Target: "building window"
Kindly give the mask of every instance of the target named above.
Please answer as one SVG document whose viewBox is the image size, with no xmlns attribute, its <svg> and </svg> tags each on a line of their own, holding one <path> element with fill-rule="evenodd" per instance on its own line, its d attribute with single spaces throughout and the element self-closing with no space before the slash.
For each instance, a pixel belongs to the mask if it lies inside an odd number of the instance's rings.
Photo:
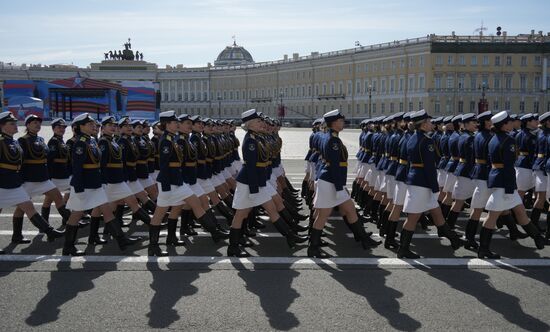
<svg viewBox="0 0 550 332">
<path fill-rule="evenodd" d="M 500 58 L 501 60 L 500 56 L 495 56 L 495 66 L 499 66 L 501 65 Z"/>
<path fill-rule="evenodd" d="M 453 65 L 453 57 L 454 56 L 450 55 L 448 57 L 448 65 Z"/>
<path fill-rule="evenodd" d="M 504 111 L 505 110 L 510 110 L 511 108 L 510 101 L 509 100 L 505 101 Z"/>
<path fill-rule="evenodd" d="M 520 101 L 520 103 L 519 107 L 520 113 L 524 113 L 525 111 L 525 103 L 524 101 Z"/>
<path fill-rule="evenodd" d="M 451 114 L 452 112 L 452 107 L 451 100 L 448 99 L 446 102 L 446 114 Z"/>
<path fill-rule="evenodd" d="M 403 106 L 404 108 L 403 102 L 400 102 L 399 105 L 399 112 L 403 112 Z"/>
<path fill-rule="evenodd" d="M 404 89 L 404 80 L 405 79 L 401 78 L 399 80 L 399 90 L 401 93 Z"/>
<path fill-rule="evenodd" d="M 535 76 L 534 81 L 534 87 L 536 91 L 537 89 L 537 91 L 541 89 L 541 76 Z"/>
<path fill-rule="evenodd" d="M 419 110 L 422 110 L 423 108 L 423 102 L 421 101 L 419 101 Z"/>
<path fill-rule="evenodd" d="M 470 113 L 474 113 L 475 111 L 476 105 L 475 101 L 470 101 L 470 105 L 469 110 Z"/>
<path fill-rule="evenodd" d="M 489 64 L 489 57 L 486 55 L 484 55 L 482 59 L 482 65 L 484 66 L 488 66 Z"/>
<path fill-rule="evenodd" d="M 539 56 L 535 56 L 534 61 L 535 65 L 540 66 L 541 64 L 541 57 Z"/>
<path fill-rule="evenodd" d="M 550 102 L 548 102 L 547 105 L 547 112 L 550 112 Z"/>
<path fill-rule="evenodd" d="M 409 57 L 409 67 L 414 67 L 414 57 Z"/>
<path fill-rule="evenodd" d="M 464 55 L 460 55 L 459 58 L 459 65 L 465 65 L 465 57 Z"/>
<path fill-rule="evenodd" d="M 496 76 L 494 77 L 494 81 L 493 88 L 495 89 L 499 89 L 501 88 L 501 84 L 500 83 L 501 79 L 500 76 Z"/>
<path fill-rule="evenodd" d="M 414 77 L 410 77 L 409 80 L 408 90 L 410 91 L 414 91 Z"/>
<path fill-rule="evenodd" d="M 459 101 L 458 104 L 458 112 L 460 113 L 464 113 L 464 103 L 463 101 Z"/>
<path fill-rule="evenodd" d="M 458 89 L 460 90 L 464 89 L 465 85 L 465 77 L 463 76 L 459 76 L 458 81 Z"/>
<path fill-rule="evenodd" d="M 454 77 L 450 75 L 448 75 L 447 78 L 447 89 L 453 89 L 454 87 Z"/>
<path fill-rule="evenodd" d="M 360 94 L 361 92 L 361 83 L 362 82 L 358 81 L 356 83 L 356 94 Z"/>
<path fill-rule="evenodd" d="M 396 69 L 396 65 L 394 60 L 392 60 L 391 63 L 391 69 L 394 70 Z"/>
<path fill-rule="evenodd" d="M 394 113 L 394 104 L 392 101 L 390 104 L 390 113 Z"/>
<path fill-rule="evenodd" d="M 471 75 L 470 78 L 470 89 L 473 90 L 477 89 L 477 76 L 475 75 Z"/>
<path fill-rule="evenodd" d="M 496 99 L 493 104 L 494 108 L 493 106 L 493 110 L 497 111 L 498 109 L 499 111 L 499 103 Z"/>
<path fill-rule="evenodd" d="M 436 77 L 435 75 L 435 88 L 437 89 L 441 89 L 441 78 L 438 74 Z"/>
<path fill-rule="evenodd" d="M 348 90 L 347 88 L 348 92 L 347 91 L 348 95 L 352 95 L 352 83 L 350 82 L 348 82 Z"/>
<path fill-rule="evenodd" d="M 381 113 L 384 114 L 385 112 L 385 103 L 381 103 Z"/>
<path fill-rule="evenodd" d="M 539 101 L 534 101 L 533 106 L 533 113 L 538 113 L 539 111 Z"/>
<path fill-rule="evenodd" d="M 368 72 L 369 70 L 369 65 L 367 64 L 365 64 L 365 72 Z"/>
<path fill-rule="evenodd" d="M 394 92 L 395 79 L 394 81 L 394 79 L 390 79 L 390 92 Z"/>
<path fill-rule="evenodd" d="M 527 66 L 527 56 L 522 56 L 521 59 L 521 66 Z"/>
<path fill-rule="evenodd" d="M 424 78 L 425 77 L 421 76 L 419 78 L 419 84 L 418 88 L 421 90 L 422 90 L 426 87 L 423 86 L 425 86 L 424 82 Z"/>
<path fill-rule="evenodd" d="M 341 95 L 343 92 L 343 84 L 341 83 L 339 83 L 339 90 L 338 90 Z"/>
<path fill-rule="evenodd" d="M 408 105 L 408 112 L 412 112 L 413 110 L 413 102 L 409 102 Z"/>
<path fill-rule="evenodd" d="M 400 61 L 400 68 L 405 68 L 405 61 L 406 60 L 402 59 Z"/>
<path fill-rule="evenodd" d="M 376 103 L 373 103 L 372 106 L 372 113 L 375 114 L 376 114 Z"/>
<path fill-rule="evenodd" d="M 505 81 L 505 87 L 507 90 L 511 90 L 512 88 L 512 76 L 506 76 Z"/>
<path fill-rule="evenodd" d="M 524 91 L 527 89 L 527 79 L 526 75 L 520 75 L 520 89 Z"/>
<path fill-rule="evenodd" d="M 471 56 L 471 65 L 473 66 L 477 66 L 477 56 Z"/>
<path fill-rule="evenodd" d="M 436 114 L 440 113 L 441 109 L 440 108 L 440 103 L 439 101 L 435 101 L 434 108 L 435 113 L 438 113 Z"/>
<path fill-rule="evenodd" d="M 441 55 L 437 55 L 435 60 L 435 64 L 438 65 L 442 65 L 442 57 Z"/>
<path fill-rule="evenodd" d="M 386 92 L 386 83 L 385 79 L 382 79 L 381 82 L 381 92 L 384 93 Z"/>
<path fill-rule="evenodd" d="M 512 66 L 512 56 L 507 56 L 506 59 L 506 66 Z"/>
<path fill-rule="evenodd" d="M 420 56 L 419 57 L 419 65 L 420 67 L 424 67 L 424 56 L 422 55 Z"/>
</svg>

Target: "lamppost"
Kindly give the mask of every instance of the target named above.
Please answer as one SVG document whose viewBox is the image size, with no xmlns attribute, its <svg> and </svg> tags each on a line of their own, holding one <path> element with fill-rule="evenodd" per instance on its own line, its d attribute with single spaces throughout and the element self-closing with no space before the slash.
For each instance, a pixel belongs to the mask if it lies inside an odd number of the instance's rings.
<svg viewBox="0 0 550 332">
<path fill-rule="evenodd" d="M 372 104 L 372 92 L 376 91 L 375 90 L 375 87 L 374 89 L 370 83 L 367 90 L 368 94 L 369 102 L 369 110 L 368 115 L 369 119 L 371 118 Z"/>
<path fill-rule="evenodd" d="M 485 97 L 486 95 L 486 90 L 490 90 L 489 89 L 486 83 L 486 82 L 482 82 L 482 84 L 477 88 L 482 91 L 482 96 L 480 101 L 478 105 L 478 114 L 488 111 L 488 103 Z"/>
<path fill-rule="evenodd" d="M 217 97 L 218 105 L 218 119 L 221 119 L 221 100 L 222 100 L 221 96 L 219 96 Z"/>
<path fill-rule="evenodd" d="M 279 98 L 280 102 L 277 116 L 279 119 L 284 118 L 284 112 L 283 97 L 283 93 L 279 93 Z"/>
</svg>

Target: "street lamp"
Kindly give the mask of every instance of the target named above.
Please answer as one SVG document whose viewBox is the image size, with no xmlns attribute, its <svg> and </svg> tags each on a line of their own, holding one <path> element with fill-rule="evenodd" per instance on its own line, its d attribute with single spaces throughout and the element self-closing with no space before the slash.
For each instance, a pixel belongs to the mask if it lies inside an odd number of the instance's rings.
<svg viewBox="0 0 550 332">
<path fill-rule="evenodd" d="M 277 116 L 280 120 L 284 115 L 284 112 L 283 97 L 283 92 L 279 93 L 279 98 L 280 102 Z"/>
<path fill-rule="evenodd" d="M 376 91 L 375 90 L 375 87 L 374 89 L 370 83 L 367 90 L 368 94 L 369 102 L 369 110 L 368 115 L 369 119 L 371 118 L 372 102 L 372 92 Z"/>
<path fill-rule="evenodd" d="M 486 97 L 486 90 L 489 90 L 489 88 L 486 83 L 487 82 L 482 82 L 482 84 L 477 88 L 482 91 L 482 96 L 480 101 L 478 105 L 478 114 L 488 111 L 488 103 L 485 97 Z"/>
<path fill-rule="evenodd" d="M 218 119 L 221 119 L 221 100 L 222 100 L 221 96 L 219 96 L 217 97 L 218 105 Z"/>
</svg>

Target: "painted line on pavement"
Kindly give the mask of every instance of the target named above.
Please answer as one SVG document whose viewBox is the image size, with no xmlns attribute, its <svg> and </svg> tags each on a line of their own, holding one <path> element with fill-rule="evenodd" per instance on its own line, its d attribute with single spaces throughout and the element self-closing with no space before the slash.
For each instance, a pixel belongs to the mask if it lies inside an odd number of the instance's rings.
<svg viewBox="0 0 550 332">
<path fill-rule="evenodd" d="M 412 260 L 408 259 L 388 258 L 341 258 L 319 259 L 300 257 L 255 257 L 243 258 L 212 256 L 176 256 L 160 257 L 138 256 L 87 256 L 75 257 L 55 255 L 13 255 L 0 255 L 0 262 L 44 262 L 53 263 L 64 262 L 87 263 L 131 263 L 135 264 L 155 262 L 161 263 L 206 264 L 213 266 L 222 266 L 240 268 L 234 264 L 251 265 L 273 264 L 280 265 L 290 265 L 286 268 L 323 266 L 331 266 L 337 268 L 341 266 L 367 266 L 383 268 L 407 268 L 440 266 L 478 268 L 519 267 L 523 266 L 542 267 L 550 267 L 550 259 L 510 259 L 488 260 L 473 258 L 425 258 Z"/>
</svg>

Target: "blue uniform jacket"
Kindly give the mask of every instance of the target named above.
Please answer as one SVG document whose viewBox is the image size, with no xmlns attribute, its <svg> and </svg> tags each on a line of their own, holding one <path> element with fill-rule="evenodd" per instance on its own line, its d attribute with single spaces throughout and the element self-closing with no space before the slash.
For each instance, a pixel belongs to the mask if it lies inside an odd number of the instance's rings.
<svg viewBox="0 0 550 332">
<path fill-rule="evenodd" d="M 19 144 L 19 142 L 12 137 L 6 134 L 0 134 L 0 188 L 5 189 L 11 189 L 20 187 L 23 182 L 20 171 L 23 155 L 23 151 Z"/>
<path fill-rule="evenodd" d="M 28 133 L 18 139 L 20 145 L 23 150 L 23 164 L 20 171 L 24 182 L 41 182 L 49 180 L 50 178 L 48 171 L 47 161 L 48 147 L 42 137 Z"/>
<path fill-rule="evenodd" d="M 459 163 L 456 168 L 454 174 L 455 176 L 459 176 L 469 178 L 472 169 L 474 164 L 474 150 L 473 152 L 474 134 L 468 131 L 464 131 L 460 136 L 458 144 L 459 156 Z"/>
<path fill-rule="evenodd" d="M 460 137 L 459 133 L 455 131 L 451 135 L 448 141 L 449 156 L 450 156 L 449 160 L 445 168 L 446 171 L 450 173 L 454 173 L 455 170 L 458 165 L 459 161 L 459 157 L 458 142 Z"/>
<path fill-rule="evenodd" d="M 537 138 L 529 129 L 524 128 L 515 136 L 516 144 L 518 151 L 518 157 L 515 163 L 515 167 L 531 169 L 533 168 L 533 164 L 536 156 Z"/>
<path fill-rule="evenodd" d="M 387 150 L 389 155 L 388 164 L 388 168 L 386 172 L 387 175 L 395 176 L 399 163 L 399 143 L 403 135 L 403 131 L 399 129 L 389 138 L 387 146 L 388 146 Z"/>
<path fill-rule="evenodd" d="M 474 140 L 474 165 L 471 172 L 471 179 L 487 180 L 489 172 L 491 168 L 488 156 L 488 146 L 490 141 L 492 137 L 492 133 L 488 130 L 481 130 L 476 133 Z"/>
<path fill-rule="evenodd" d="M 399 141 L 398 146 L 399 153 L 398 157 L 399 159 L 395 177 L 396 181 L 406 182 L 409 169 L 408 157 L 407 144 L 410 137 L 415 133 L 412 131 L 406 131 Z"/>
<path fill-rule="evenodd" d="M 545 175 L 547 174 L 545 168 L 546 163 L 548 158 L 547 155 L 548 137 L 550 133 L 550 129 L 546 128 L 538 132 L 537 139 L 536 158 L 533 164 L 533 170 L 539 170 L 543 171 Z"/>
<path fill-rule="evenodd" d="M 71 152 L 72 166 L 72 176 L 70 184 L 78 194 L 86 189 L 96 189 L 102 187 L 102 181 L 100 169 L 100 165 L 101 153 L 99 147 L 95 138 L 83 134 L 78 136 Z"/>
<path fill-rule="evenodd" d="M 48 142 L 48 152 L 47 156 L 48 172 L 51 178 L 58 179 L 66 179 L 70 177 L 71 171 L 69 167 L 69 148 L 61 136 L 54 135 Z"/>
<path fill-rule="evenodd" d="M 159 162 L 160 170 L 156 180 L 161 184 L 161 190 L 165 192 L 171 190 L 171 185 L 180 186 L 183 184 L 183 179 L 181 166 L 183 159 L 181 151 L 176 141 L 175 135 L 167 132 L 161 136 L 159 146 Z"/>
<path fill-rule="evenodd" d="M 440 169 L 445 169 L 450 157 L 449 146 L 448 141 L 453 132 L 452 130 L 448 130 L 444 132 L 440 138 L 439 145 L 439 149 L 441 156 L 437 168 Z"/>
<path fill-rule="evenodd" d="M 514 164 L 516 159 L 516 145 L 513 137 L 503 132 L 499 132 L 490 139 L 489 146 L 489 157 L 491 164 L 491 169 L 488 178 L 488 188 L 504 188 L 506 194 L 512 194 L 517 188 Z"/>
<path fill-rule="evenodd" d="M 407 154 L 410 167 L 406 182 L 407 184 L 431 189 L 435 193 L 439 191 L 439 186 L 437 180 L 437 171 L 435 163 L 435 148 L 433 139 L 428 136 L 423 131 L 417 130 L 410 138 L 407 143 Z"/>
<path fill-rule="evenodd" d="M 259 151 L 260 147 L 256 138 L 256 135 L 250 131 L 245 134 L 242 145 L 242 150 L 243 166 L 237 176 L 236 181 L 248 185 L 250 194 L 254 194 L 259 192 L 259 178 L 261 175 L 258 169 L 261 168 L 265 168 L 265 165 L 261 164 L 259 160 L 259 153 L 265 153 L 265 151 Z"/>
<path fill-rule="evenodd" d="M 123 182 L 127 180 L 127 176 L 124 171 L 122 157 L 122 149 L 114 140 L 112 136 L 107 135 L 103 135 L 99 140 L 98 144 L 101 151 L 101 172 L 102 182 L 106 184 L 114 184 Z"/>
<path fill-rule="evenodd" d="M 324 141 L 321 149 L 321 153 L 325 162 L 320 171 L 319 179 L 329 182 L 334 184 L 336 191 L 341 191 L 346 184 L 347 178 L 347 163 L 348 153 L 346 148 L 338 136 L 338 133 L 330 129 L 328 134 Z"/>
</svg>

